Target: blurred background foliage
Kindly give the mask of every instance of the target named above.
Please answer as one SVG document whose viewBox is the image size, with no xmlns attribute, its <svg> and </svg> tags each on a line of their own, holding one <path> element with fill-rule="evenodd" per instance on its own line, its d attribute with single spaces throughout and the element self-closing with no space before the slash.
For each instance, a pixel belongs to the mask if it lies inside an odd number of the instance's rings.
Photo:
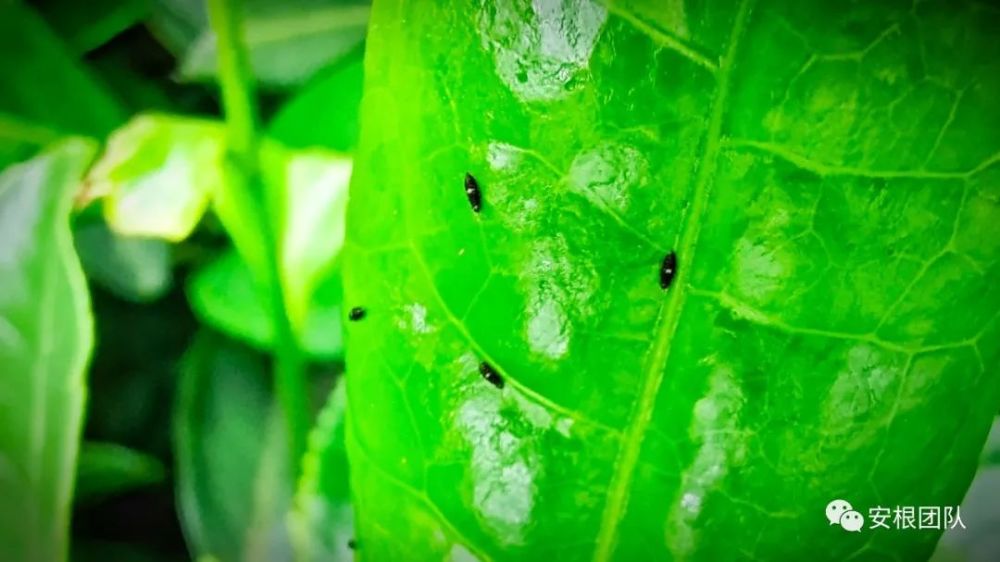
<svg viewBox="0 0 1000 562">
<path fill-rule="evenodd" d="M 88 281 L 95 324 L 95 346 L 87 375 L 89 389 L 72 516 L 71 560 L 190 560 L 206 555 L 222 560 L 292 560 L 286 517 L 298 484 L 284 454 L 286 445 L 268 357 L 275 345 L 272 295 L 253 272 L 264 249 L 254 247 L 254 220 L 227 226 L 216 212 L 225 183 L 226 133 L 218 83 L 218 45 L 204 0 L 0 0 L 0 66 L 5 70 L 0 95 L 0 171 L 31 158 L 65 137 L 85 137 L 101 148 L 78 188 L 72 222 L 74 242 Z M 343 372 L 338 254 L 343 238 L 343 217 L 353 149 L 357 140 L 368 3 L 356 0 L 249 0 L 243 4 L 243 32 L 256 85 L 261 143 L 260 175 L 268 192 L 280 196 L 271 218 L 280 226 L 278 256 L 285 308 L 306 361 L 312 420 Z M 308 508 L 341 522 L 300 536 L 325 553 L 346 551 L 350 521 L 344 472 L 331 476 L 322 472 L 344 462 L 342 448 L 328 445 L 340 431 L 343 397 L 313 435 L 334 463 L 311 463 L 302 483 L 308 490 L 333 487 L 345 503 L 330 509 L 306 498 Z M 234 228 L 247 240 L 239 253 L 233 249 Z M 325 533 L 338 542 L 323 544 Z"/>
<path fill-rule="evenodd" d="M 260 172 L 266 190 L 278 200 L 267 209 L 279 227 L 277 257 L 285 308 L 298 347 L 305 353 L 311 420 L 317 419 L 300 472 L 289 465 L 268 355 L 276 348 L 273 294 L 259 287 L 264 248 L 255 221 L 226 219 L 225 178 L 226 134 L 218 87 L 217 41 L 203 0 L 0 0 L 0 170 L 30 159 L 64 137 L 87 137 L 102 148 L 78 187 L 72 225 L 75 245 L 87 277 L 95 321 L 95 347 L 87 376 L 89 392 L 72 515 L 71 560 L 171 561 L 209 556 L 221 560 L 292 560 L 295 548 L 324 560 L 348 559 L 351 520 L 342 443 L 343 391 L 331 392 L 343 371 L 338 261 L 352 152 L 357 141 L 368 4 L 349 0 L 246 0 L 244 35 L 257 88 L 262 138 Z M 984 454 L 984 467 L 962 510 L 969 532 L 946 534 L 936 558 L 963 561 L 972 553 L 996 551 L 1000 482 L 1000 431 L 995 430 Z"/>
</svg>

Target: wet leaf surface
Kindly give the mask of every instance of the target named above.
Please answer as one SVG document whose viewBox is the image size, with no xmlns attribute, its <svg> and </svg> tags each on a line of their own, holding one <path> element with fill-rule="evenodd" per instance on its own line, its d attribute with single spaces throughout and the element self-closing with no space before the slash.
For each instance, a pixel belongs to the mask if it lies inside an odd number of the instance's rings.
<svg viewBox="0 0 1000 562">
<path fill-rule="evenodd" d="M 824 518 L 824 505 L 840 496 L 862 510 L 878 505 L 956 505 L 964 495 L 1000 398 L 1000 381 L 987 367 L 1000 359 L 1000 164 L 996 96 L 1000 89 L 1000 45 L 992 39 L 1000 13 L 984 4 L 940 2 L 844 4 L 767 1 L 692 6 L 680 3 L 521 0 L 470 7 L 447 2 L 376 2 L 368 44 L 361 142 L 350 199 L 345 264 L 345 307 L 365 306 L 366 319 L 348 325 L 348 444 L 361 559 L 544 560 L 731 559 L 920 559 L 929 556 L 941 531 L 847 533 Z M 479 215 L 471 210 L 462 185 L 466 172 L 476 176 L 484 199 Z M 658 269 L 669 250 L 677 253 L 677 272 L 664 292 Z M 499 390 L 478 374 L 480 361 L 488 362 L 506 383 Z"/>
</svg>

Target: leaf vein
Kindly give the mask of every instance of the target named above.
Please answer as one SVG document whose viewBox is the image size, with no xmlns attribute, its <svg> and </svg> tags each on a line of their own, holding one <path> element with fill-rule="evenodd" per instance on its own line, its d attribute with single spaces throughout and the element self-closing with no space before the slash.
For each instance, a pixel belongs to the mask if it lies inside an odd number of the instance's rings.
<svg viewBox="0 0 1000 562">
<path fill-rule="evenodd" d="M 481 360 L 489 362 L 495 369 L 503 374 L 507 383 L 537 403 L 573 420 L 598 427 L 616 435 L 621 431 L 582 415 L 538 393 L 512 376 L 510 372 L 489 355 L 478 341 L 468 330 L 462 321 L 458 318 L 445 301 L 439 291 L 427 264 L 419 250 L 413 245 L 411 250 L 418 267 L 424 276 L 431 293 L 441 311 Z"/>
<path fill-rule="evenodd" d="M 772 316 L 751 306 L 725 293 L 697 289 L 692 287 L 688 289 L 689 294 L 700 297 L 712 299 L 741 318 L 761 326 L 765 326 L 791 334 L 796 334 L 869 343 L 887 350 L 904 354 L 920 353 L 958 348 L 975 345 L 976 337 L 964 340 L 934 345 L 912 347 L 895 343 L 881 339 L 874 332 L 864 333 L 853 333 L 819 329 L 793 325 Z"/>
<path fill-rule="evenodd" d="M 677 53 L 690 61 L 715 73 L 719 71 L 719 64 L 695 48 L 678 39 L 673 35 L 649 24 L 627 9 L 617 5 L 614 0 L 607 0 L 603 3 L 608 12 L 618 17 L 649 37 L 659 44 Z"/>
<path fill-rule="evenodd" d="M 754 149 L 780 158 L 804 170 L 809 171 L 821 176 L 844 176 L 889 179 L 965 179 L 979 172 L 1000 159 L 1000 154 L 995 155 L 975 168 L 966 171 L 952 172 L 938 172 L 922 170 L 873 170 L 862 168 L 832 164 L 821 162 L 799 153 L 788 147 L 776 143 L 744 139 L 728 139 L 723 143 L 729 147 Z"/>
<path fill-rule="evenodd" d="M 680 265 L 674 288 L 658 320 L 654 344 L 642 376 L 642 388 L 625 431 L 625 436 L 614 466 L 609 492 L 598 533 L 594 562 L 605 562 L 611 558 L 617 537 L 619 524 L 625 514 L 630 489 L 638 461 L 644 434 L 650 424 L 669 355 L 672 340 L 683 308 L 685 279 L 692 263 L 699 234 L 701 219 L 706 207 L 718 155 L 722 142 L 722 125 L 727 101 L 730 74 L 734 63 L 737 46 L 745 28 L 752 0 L 743 0 L 739 6 L 726 53 L 721 65 L 700 167 L 695 181 L 691 211 L 684 221 L 677 250 Z"/>
<path fill-rule="evenodd" d="M 380 465 L 359 439 L 354 435 L 352 430 L 351 440 L 354 446 L 350 448 L 361 455 L 365 461 L 387 480 L 401 490 L 409 494 L 415 499 L 424 505 L 438 521 L 460 541 L 462 545 L 475 555 L 481 562 L 489 562 L 492 558 L 479 551 L 474 542 L 457 529 L 424 490 L 417 489 L 411 484 L 403 480 Z M 347 408 L 344 413 L 347 418 L 352 418 L 353 409 Z M 354 426 L 356 422 L 352 420 L 350 426 Z"/>
</svg>

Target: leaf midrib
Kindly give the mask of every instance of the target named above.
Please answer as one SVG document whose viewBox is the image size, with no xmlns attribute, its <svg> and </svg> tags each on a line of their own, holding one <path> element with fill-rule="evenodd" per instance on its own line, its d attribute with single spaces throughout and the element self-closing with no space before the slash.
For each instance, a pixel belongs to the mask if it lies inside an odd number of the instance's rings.
<svg viewBox="0 0 1000 562">
<path fill-rule="evenodd" d="M 713 103 L 701 164 L 695 184 L 691 212 L 685 217 L 676 251 L 679 263 L 678 272 L 663 313 L 659 317 L 655 330 L 654 344 L 642 376 L 642 389 L 631 414 L 614 467 L 607 499 L 598 532 L 593 561 L 600 562 L 610 560 L 617 540 L 619 524 L 623 519 L 644 435 L 650 424 L 671 348 L 670 344 L 676 331 L 685 299 L 686 278 L 693 262 L 693 258 L 721 144 L 721 128 L 727 102 L 730 76 L 739 41 L 744 31 L 752 0 L 743 0 L 738 9 L 725 55 L 720 65 L 715 99 Z"/>
</svg>

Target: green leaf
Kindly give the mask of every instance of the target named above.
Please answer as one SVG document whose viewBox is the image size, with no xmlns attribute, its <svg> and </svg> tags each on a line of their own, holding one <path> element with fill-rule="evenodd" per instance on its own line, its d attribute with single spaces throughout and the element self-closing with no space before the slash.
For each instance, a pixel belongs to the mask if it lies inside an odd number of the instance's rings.
<svg viewBox="0 0 1000 562">
<path fill-rule="evenodd" d="M 149 455 L 112 443 L 87 442 L 81 448 L 78 466 L 74 501 L 78 503 L 93 501 L 134 489 L 162 482 L 165 476 L 165 469 L 158 459 Z"/>
<path fill-rule="evenodd" d="M 206 0 L 156 0 L 153 5 L 151 14 L 148 23 L 150 30 L 165 47 L 176 56 L 182 55 L 198 37 L 202 30 L 208 27 Z"/>
<path fill-rule="evenodd" d="M 212 556 L 223 561 L 282 561 L 292 559 L 283 517 L 290 505 L 293 483 L 287 471 L 283 427 L 279 409 L 273 405 L 262 358 L 218 337 L 205 335 L 195 343 L 185 361 L 175 419 L 175 442 L 179 511 L 191 551 L 198 556 Z"/>
<path fill-rule="evenodd" d="M 352 151 L 355 147 L 358 135 L 358 123 L 363 77 L 363 48 L 358 47 L 354 52 L 314 78 L 292 97 L 280 110 L 268 126 L 269 134 L 287 146 L 300 148 L 321 147 L 341 151 Z"/>
<path fill-rule="evenodd" d="M 699 5 L 645 1 L 463 3 L 376 1 L 367 43 L 363 135 L 354 170 L 344 260 L 345 304 L 366 306 L 367 317 L 347 326 L 348 449 L 358 537 L 367 559 L 593 560 L 764 560 L 927 559 L 941 530 L 846 532 L 823 517 L 826 503 L 840 497 L 859 507 L 957 504 L 969 485 L 1000 400 L 1000 320 L 1000 43 L 1000 11 L 972 2 L 867 3 L 767 1 Z M 479 180 L 483 209 L 474 214 L 463 191 L 466 172 Z M 667 291 L 660 289 L 660 265 L 671 250 L 678 264 Z M 478 373 L 485 360 L 506 384 L 497 389 Z"/>
<path fill-rule="evenodd" d="M 12 114 L 26 121 L 68 132 L 84 134 L 102 138 L 125 120 L 125 113 L 113 95 L 90 75 L 85 67 L 71 55 L 69 51 L 34 11 L 18 2 L 2 2 L 0 6 L 0 66 L 4 73 L 4 86 L 0 91 L 0 112 Z"/>
<path fill-rule="evenodd" d="M 37 153 L 43 147 L 59 139 L 61 134 L 49 128 L 28 122 L 11 115 L 0 113 L 0 170 L 12 163 L 25 160 Z"/>
<path fill-rule="evenodd" d="M 195 273 L 190 280 L 187 291 L 193 310 L 203 322 L 231 336 L 264 350 L 272 350 L 274 333 L 268 293 L 259 288 L 246 265 L 235 252 L 227 252 Z M 339 271 L 333 271 L 322 280 L 309 302 L 306 320 L 300 336 L 304 350 L 318 359 L 337 359 L 343 356 L 341 309 L 341 288 Z"/>
<path fill-rule="evenodd" d="M 194 307 L 204 321 L 233 336 L 260 347 L 272 348 L 274 334 L 270 291 L 263 284 L 269 282 L 263 252 L 267 239 L 263 234 L 268 227 L 279 232 L 280 277 L 290 322 L 303 349 L 313 355 L 324 358 L 339 358 L 342 354 L 340 280 L 336 265 L 344 240 L 344 219 L 352 160 L 346 156 L 319 150 L 291 151 L 272 141 L 266 141 L 261 150 L 262 183 L 267 203 L 266 215 L 271 224 L 263 225 L 249 217 L 260 216 L 249 205 L 241 191 L 225 184 L 214 200 L 214 207 L 240 254 L 227 256 L 207 266 L 193 278 L 188 292 Z"/>
<path fill-rule="evenodd" d="M 349 53 L 364 40 L 370 8 L 365 4 L 336 1 L 299 0 L 279 3 L 256 2 L 248 5 L 245 32 L 245 36 L 250 52 L 250 62 L 256 78 L 261 84 L 280 87 L 293 87 L 305 82 L 318 71 Z M 209 80 L 215 77 L 217 60 L 215 36 L 206 26 L 184 55 L 179 72 L 181 77 L 188 80 Z"/>
<path fill-rule="evenodd" d="M 330 275 L 343 246 L 348 189 L 353 161 L 347 157 L 319 150 L 291 152 L 283 150 L 279 145 L 271 144 L 264 153 L 263 162 L 264 180 L 272 191 L 283 194 L 283 209 L 277 211 L 283 218 L 279 226 L 281 283 L 285 294 L 285 306 L 293 326 L 300 332 L 307 323 L 311 299 L 321 281 Z"/>
<path fill-rule="evenodd" d="M 121 32 L 138 23 L 150 12 L 151 0 L 91 0 L 87 2 L 80 2 L 76 0 L 44 0 L 40 3 L 40 9 L 56 33 L 60 35 L 74 52 L 83 54 L 103 45 Z"/>
<path fill-rule="evenodd" d="M 73 250 L 68 220 L 74 191 L 96 149 L 84 140 L 69 140 L 48 149 L 29 162 L 9 167 L 0 176 L 0 310 L 0 499 L 0 552 L 4 560 L 60 561 L 66 556 L 70 505 L 85 394 L 84 372 L 92 349 L 92 321 L 84 276 Z"/>
<path fill-rule="evenodd" d="M 270 318 L 270 308 L 267 303 L 267 293 L 259 289 L 247 265 L 236 252 L 230 251 L 195 272 L 189 281 L 187 292 L 192 308 L 203 323 L 261 349 L 270 349 L 273 339 L 273 329 Z"/>
<path fill-rule="evenodd" d="M 354 559 L 350 545 L 353 538 L 353 514 L 350 502 L 348 479 L 348 468 L 344 438 L 344 423 L 346 404 L 345 385 L 339 381 L 310 435 L 307 453 L 303 460 L 303 468 L 295 496 L 290 527 L 296 551 L 302 561 L 340 562 Z"/>
<path fill-rule="evenodd" d="M 134 302 L 148 302 L 160 298 L 171 288 L 172 280 L 170 246 L 162 240 L 121 236 L 110 230 L 106 224 L 100 221 L 83 223 L 74 229 L 76 249 L 88 278 L 122 298 Z"/>
<path fill-rule="evenodd" d="M 205 212 L 212 195 L 221 188 L 224 133 L 221 125 L 216 122 L 165 115 L 149 114 L 135 118 L 111 136 L 105 152 L 88 176 L 88 198 L 103 197 L 105 218 L 113 230 L 124 235 L 162 238 L 174 242 L 185 239 L 195 228 Z"/>
</svg>

